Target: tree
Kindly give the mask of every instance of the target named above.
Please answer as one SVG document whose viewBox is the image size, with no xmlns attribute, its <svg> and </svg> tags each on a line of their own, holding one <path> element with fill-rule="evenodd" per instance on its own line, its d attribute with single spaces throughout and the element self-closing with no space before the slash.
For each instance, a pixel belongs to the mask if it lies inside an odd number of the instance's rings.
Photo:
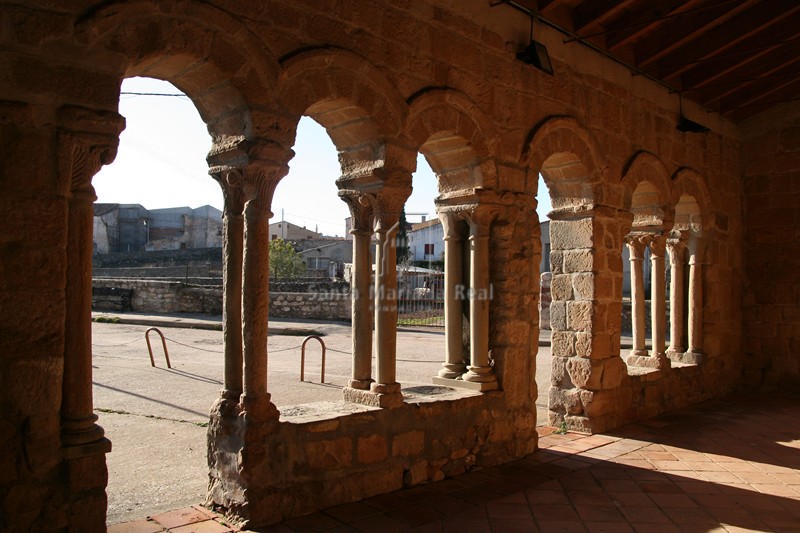
<svg viewBox="0 0 800 533">
<path fill-rule="evenodd" d="M 300 257 L 290 243 L 281 239 L 273 239 L 269 244 L 270 277 L 277 279 L 291 279 L 299 277 L 305 272 L 305 266 Z"/>
<path fill-rule="evenodd" d="M 399 227 L 396 239 L 397 246 L 396 249 L 396 263 L 399 265 L 404 263 L 409 256 L 408 237 L 408 227 L 410 226 L 407 222 L 406 218 L 405 207 L 403 207 L 401 211 L 399 222 Z"/>
</svg>

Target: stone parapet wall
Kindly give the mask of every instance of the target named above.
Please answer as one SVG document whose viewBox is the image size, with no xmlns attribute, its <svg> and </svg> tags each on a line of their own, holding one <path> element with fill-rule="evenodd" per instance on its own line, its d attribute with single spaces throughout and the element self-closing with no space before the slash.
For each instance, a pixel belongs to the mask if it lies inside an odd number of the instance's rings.
<svg viewBox="0 0 800 533">
<path fill-rule="evenodd" d="M 327 507 L 348 503 L 379 494 L 459 475 L 479 467 L 499 464 L 535 451 L 537 441 L 535 412 L 525 408 L 511 409 L 501 391 L 483 395 L 455 391 L 438 386 L 404 390 L 407 402 L 397 409 L 388 410 L 353 404 L 310 404 L 282 409 L 281 421 L 264 424 L 257 439 L 245 433 L 241 418 L 233 415 L 221 416 L 221 402 L 213 407 L 209 431 L 220 436 L 210 450 L 217 458 L 218 468 L 246 461 L 250 477 L 247 509 L 231 518 L 243 518 L 253 524 L 267 524 Z M 212 467 L 209 500 L 221 510 L 237 509 L 240 503 L 231 498 L 232 492 L 223 490 L 226 474 Z M 244 447 L 228 445 L 239 442 L 234 436 L 244 439 Z"/>
</svg>

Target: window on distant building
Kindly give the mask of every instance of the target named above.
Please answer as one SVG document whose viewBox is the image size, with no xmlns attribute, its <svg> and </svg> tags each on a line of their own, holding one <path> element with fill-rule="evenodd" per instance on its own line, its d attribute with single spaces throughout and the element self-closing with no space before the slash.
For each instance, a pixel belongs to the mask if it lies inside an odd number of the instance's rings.
<svg viewBox="0 0 800 533">
<path fill-rule="evenodd" d="M 424 254 L 427 255 L 433 255 L 435 254 L 434 249 L 434 245 L 435 244 L 431 243 L 429 244 L 425 244 L 424 247 Z"/>
</svg>

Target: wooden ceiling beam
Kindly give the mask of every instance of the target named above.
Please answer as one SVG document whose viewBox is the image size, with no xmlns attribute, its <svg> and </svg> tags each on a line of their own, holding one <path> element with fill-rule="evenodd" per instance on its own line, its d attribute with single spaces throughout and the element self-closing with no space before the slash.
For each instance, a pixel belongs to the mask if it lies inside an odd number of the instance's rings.
<svg viewBox="0 0 800 533">
<path fill-rule="evenodd" d="M 618 30 L 610 28 L 606 40 L 606 48 L 613 53 L 642 36 L 650 33 L 663 24 L 673 15 L 686 11 L 683 7 L 686 2 L 675 0 L 659 0 L 661 1 L 648 3 L 646 9 L 634 12 L 630 17 L 623 17 L 617 20 L 615 25 Z"/>
<path fill-rule="evenodd" d="M 596 0 L 582 3 L 576 7 L 573 13 L 575 32 L 580 33 L 584 32 L 589 33 L 596 31 L 603 27 L 608 22 L 619 16 L 627 8 L 636 2 L 636 0 Z"/>
</svg>

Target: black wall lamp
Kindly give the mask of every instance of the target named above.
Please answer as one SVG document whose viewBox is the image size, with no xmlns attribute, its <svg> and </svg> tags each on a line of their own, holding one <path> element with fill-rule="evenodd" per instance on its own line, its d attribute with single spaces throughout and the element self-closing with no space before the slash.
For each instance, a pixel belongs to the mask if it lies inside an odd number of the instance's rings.
<svg viewBox="0 0 800 533">
<path fill-rule="evenodd" d="M 546 48 L 542 43 L 536 42 L 533 38 L 534 15 L 531 12 L 530 19 L 530 42 L 525 49 L 517 53 L 516 58 L 550 75 L 554 74 L 551 62 Z"/>
</svg>

